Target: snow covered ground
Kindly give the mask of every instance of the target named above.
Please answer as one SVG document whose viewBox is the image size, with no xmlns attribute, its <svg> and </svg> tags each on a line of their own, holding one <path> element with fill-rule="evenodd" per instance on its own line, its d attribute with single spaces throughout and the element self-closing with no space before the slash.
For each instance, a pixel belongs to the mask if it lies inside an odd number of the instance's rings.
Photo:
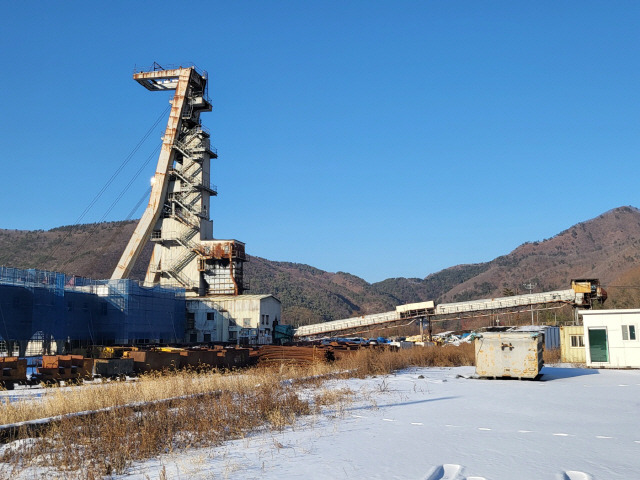
<svg viewBox="0 0 640 480">
<path fill-rule="evenodd" d="M 445 368 L 412 368 L 390 376 L 329 382 L 322 388 L 331 389 L 349 388 L 353 393 L 352 401 L 327 409 L 321 414 L 303 418 L 293 427 L 280 432 L 259 432 L 216 448 L 196 449 L 166 455 L 135 465 L 119 479 L 308 479 L 527 480 L 640 479 L 640 370 L 594 370 L 557 366 L 546 366 L 541 381 L 485 380 L 467 378 L 475 372 L 473 367 Z M 21 478 L 43 478 L 41 471 L 23 471 Z"/>
<path fill-rule="evenodd" d="M 474 374 L 474 367 L 453 368 L 415 368 L 384 377 L 331 382 L 331 388 L 350 388 L 355 394 L 353 402 L 300 421 L 295 427 L 279 432 L 262 432 L 217 448 L 195 450 L 168 455 L 136 465 L 122 479 L 174 478 L 185 479 L 406 479 L 429 480 L 451 479 L 524 480 L 640 479 L 640 371 L 589 370 L 577 368 L 544 367 L 541 381 L 481 380 L 464 377 Z"/>
</svg>

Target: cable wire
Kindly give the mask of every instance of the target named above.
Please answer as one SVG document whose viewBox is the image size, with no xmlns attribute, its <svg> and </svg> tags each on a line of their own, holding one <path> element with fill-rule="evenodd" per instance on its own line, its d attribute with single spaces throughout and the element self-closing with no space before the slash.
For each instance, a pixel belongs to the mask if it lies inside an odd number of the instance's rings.
<svg viewBox="0 0 640 480">
<path fill-rule="evenodd" d="M 168 105 L 134 148 L 127 156 L 101 189 L 77 219 L 67 233 L 52 250 L 43 262 L 43 265 L 53 258 L 55 254 L 72 233 L 74 229 L 82 220 L 89 211 L 102 196 L 107 189 L 112 183 L 141 147 L 167 113 L 172 105 Z"/>
<path fill-rule="evenodd" d="M 75 250 L 75 255 L 68 257 L 66 261 L 60 265 L 63 267 L 75 259 L 78 254 L 80 254 L 82 249 L 97 230 L 99 223 L 103 222 L 117 204 L 137 179 L 151 160 L 156 156 L 162 145 L 161 142 L 148 156 L 146 159 L 112 203 L 100 219 L 90 230 L 84 241 Z M 118 232 L 115 232 L 103 247 L 101 248 L 100 253 L 112 243 Z M 144 199 L 144 196 L 143 199 L 139 200 L 133 212 L 133 214 Z M 145 197 L 149 194 L 145 191 Z"/>
</svg>

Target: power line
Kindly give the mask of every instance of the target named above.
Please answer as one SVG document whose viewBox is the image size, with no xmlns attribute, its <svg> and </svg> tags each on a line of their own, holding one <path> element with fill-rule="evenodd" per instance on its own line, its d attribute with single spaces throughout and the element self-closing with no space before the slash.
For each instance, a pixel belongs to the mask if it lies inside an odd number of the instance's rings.
<svg viewBox="0 0 640 480">
<path fill-rule="evenodd" d="M 43 262 L 44 265 L 51 259 L 52 259 L 62 245 L 70 236 L 75 228 L 113 182 L 117 176 L 129 162 L 135 154 L 165 116 L 171 107 L 171 105 L 168 105 L 134 148 L 127 156 L 90 203 L 84 210 L 68 231 L 66 235 L 61 239 L 48 255 Z"/>
<path fill-rule="evenodd" d="M 151 159 L 155 157 L 162 145 L 161 142 L 146 159 L 119 194 L 111 204 L 107 210 L 97 223 L 104 221 L 109 214 L 120 200 L 133 184 L 149 163 Z M 79 254 L 83 248 L 97 230 L 99 224 L 96 224 L 89 232 L 86 238 L 76 249 L 75 254 Z M 137 203 L 130 215 L 134 214 L 139 206 L 150 193 L 150 189 L 148 189 L 143 197 Z M 117 233 L 116 231 L 107 242 L 101 251 L 108 247 L 113 241 Z M 65 262 L 61 264 L 61 268 L 71 262 L 76 257 L 72 254 Z M 126 220 L 130 220 L 129 216 Z"/>
<path fill-rule="evenodd" d="M 136 204 L 132 209 L 127 216 L 124 221 L 128 221 L 131 220 L 142 203 L 147 199 L 148 199 L 151 192 L 152 187 L 149 187 L 145 192 L 140 198 Z M 116 230 L 102 247 L 95 254 L 96 257 L 99 257 L 104 254 L 105 250 L 112 244 L 120 232 Z"/>
<path fill-rule="evenodd" d="M 96 196 L 77 219 L 74 225 L 80 224 L 80 222 L 88 212 L 104 193 L 118 175 L 124 168 L 150 135 L 171 107 L 169 104 L 147 132 L 112 175 Z"/>
<path fill-rule="evenodd" d="M 148 199 L 151 193 L 152 187 L 149 187 L 142 196 L 126 217 L 125 221 L 131 220 L 137 211 L 138 209 L 144 201 L 144 200 Z"/>
</svg>

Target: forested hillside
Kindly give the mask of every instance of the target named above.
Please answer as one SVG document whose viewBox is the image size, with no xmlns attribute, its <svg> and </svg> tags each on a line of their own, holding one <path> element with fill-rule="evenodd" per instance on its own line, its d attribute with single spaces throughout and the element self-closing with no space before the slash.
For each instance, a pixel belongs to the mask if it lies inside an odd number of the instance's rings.
<svg viewBox="0 0 640 480">
<path fill-rule="evenodd" d="M 454 266 L 421 278 L 392 278 L 371 284 L 360 278 L 345 272 L 330 273 L 304 264 L 272 261 L 253 255 L 245 270 L 253 293 L 271 293 L 282 301 L 284 322 L 295 324 L 311 323 L 391 310 L 398 304 L 430 300 L 441 302 L 500 296 L 504 293 L 523 293 L 523 283 L 536 283 L 535 292 L 569 288 L 571 278 L 599 278 L 609 293 L 608 307 L 640 307 L 640 211 L 633 207 L 621 207 L 569 228 L 550 239 L 525 243 L 511 252 L 486 263 Z M 61 227 L 46 231 L 0 230 L 0 265 L 24 268 L 40 268 L 95 278 L 109 278 L 137 222 L 112 222 L 106 223 Z M 150 243 L 143 252 L 131 276 L 142 280 L 151 252 Z"/>
</svg>

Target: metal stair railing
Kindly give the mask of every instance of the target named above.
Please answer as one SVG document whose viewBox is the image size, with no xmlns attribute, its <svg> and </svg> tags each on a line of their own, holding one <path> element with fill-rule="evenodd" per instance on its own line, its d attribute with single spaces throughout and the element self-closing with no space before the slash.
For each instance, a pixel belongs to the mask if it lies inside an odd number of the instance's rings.
<svg viewBox="0 0 640 480">
<path fill-rule="evenodd" d="M 186 183 L 195 189 L 196 187 L 193 183 L 189 181 L 189 179 L 180 171 L 174 168 L 170 169 L 169 173 L 174 175 L 179 178 L 184 182 Z"/>
<path fill-rule="evenodd" d="M 190 187 L 190 188 L 185 191 L 197 191 L 203 189 L 210 190 L 215 192 L 217 190 L 215 188 L 211 189 L 211 184 L 208 182 L 206 183 L 195 178 L 199 174 L 202 169 L 198 170 L 190 177 L 184 174 L 184 172 L 174 169 L 170 169 L 169 173 L 174 175 L 179 178 L 182 182 Z"/>
<path fill-rule="evenodd" d="M 182 192 L 175 192 L 168 195 L 168 199 L 173 203 L 178 205 L 180 207 L 185 210 L 192 215 L 197 217 L 197 212 L 193 208 L 189 208 L 188 203 Z"/>
<path fill-rule="evenodd" d="M 177 238 L 176 241 L 182 245 L 187 248 L 194 248 L 197 246 L 192 240 L 195 235 L 199 233 L 199 229 L 191 228 L 186 231 L 182 236 Z"/>
<path fill-rule="evenodd" d="M 189 288 L 189 281 L 182 276 L 180 273 L 197 255 L 194 251 L 188 250 L 175 262 L 167 269 L 164 271 L 168 274 L 177 280 L 183 285 Z"/>
<path fill-rule="evenodd" d="M 182 285 L 185 287 L 189 288 L 190 286 L 188 280 L 182 275 L 179 272 L 172 270 L 165 272 L 168 274 L 176 280 Z"/>
<path fill-rule="evenodd" d="M 175 140 L 173 146 L 173 147 L 181 153 L 184 157 L 191 158 L 193 155 L 190 148 L 183 142 L 179 140 Z"/>
<path fill-rule="evenodd" d="M 187 166 L 183 166 L 181 173 L 191 181 L 189 182 L 197 185 L 199 183 L 196 178 L 202 171 L 202 165 L 196 162 L 192 162 Z M 189 171 L 193 165 L 197 165 L 194 171 L 190 172 Z"/>
<path fill-rule="evenodd" d="M 183 223 L 188 226 L 199 229 L 199 221 L 196 223 L 193 222 L 192 219 L 184 215 L 178 211 L 177 210 L 170 215 L 176 218 Z"/>
</svg>

